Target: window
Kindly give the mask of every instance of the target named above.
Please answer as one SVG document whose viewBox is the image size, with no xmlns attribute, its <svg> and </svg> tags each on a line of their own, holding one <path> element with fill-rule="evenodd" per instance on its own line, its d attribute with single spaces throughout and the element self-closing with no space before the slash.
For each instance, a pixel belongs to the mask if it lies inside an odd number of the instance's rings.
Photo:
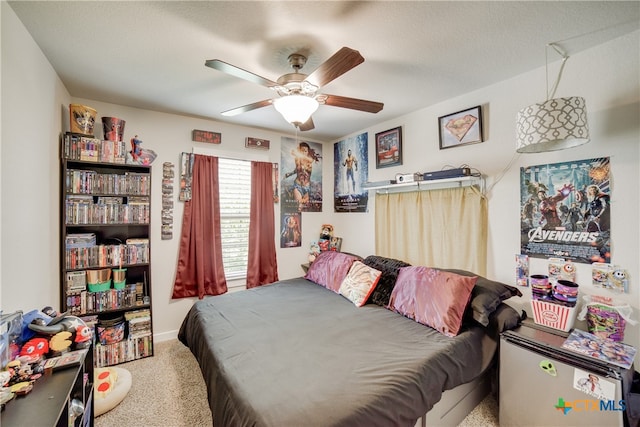
<svg viewBox="0 0 640 427">
<path fill-rule="evenodd" d="M 225 275 L 228 280 L 238 279 L 246 276 L 248 257 L 248 250 L 251 192 L 251 165 L 249 161 L 219 158 L 219 182 L 222 250 Z"/>
</svg>

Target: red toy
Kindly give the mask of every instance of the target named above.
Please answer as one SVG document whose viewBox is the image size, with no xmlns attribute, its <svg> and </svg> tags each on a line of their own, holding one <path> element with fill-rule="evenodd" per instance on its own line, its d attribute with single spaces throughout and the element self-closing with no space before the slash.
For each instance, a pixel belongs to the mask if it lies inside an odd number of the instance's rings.
<svg viewBox="0 0 640 427">
<path fill-rule="evenodd" d="M 20 356 L 42 356 L 49 352 L 49 345 L 47 339 L 43 338 L 33 338 L 25 343 L 22 348 L 20 352 Z"/>
</svg>

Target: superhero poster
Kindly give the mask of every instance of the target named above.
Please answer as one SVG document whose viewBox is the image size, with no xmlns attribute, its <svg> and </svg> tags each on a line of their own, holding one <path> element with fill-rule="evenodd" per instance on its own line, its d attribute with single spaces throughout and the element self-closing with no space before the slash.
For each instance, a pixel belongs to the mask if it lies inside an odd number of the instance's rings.
<svg viewBox="0 0 640 427">
<path fill-rule="evenodd" d="M 345 139 L 334 144 L 334 212 L 367 212 L 368 198 L 368 190 L 362 188 L 362 184 L 368 182 L 368 133 L 365 132 L 359 135 Z"/>
<path fill-rule="evenodd" d="M 610 159 L 606 157 L 534 166 L 521 168 L 520 184 L 521 188 L 521 253 L 538 258 L 558 257 L 580 263 L 611 262 L 610 235 L 611 191 L 610 184 Z"/>
<path fill-rule="evenodd" d="M 282 213 L 281 218 L 280 247 L 283 248 L 300 247 L 302 242 L 301 230 L 302 228 L 302 220 L 301 213 L 297 212 L 291 213 Z"/>
<path fill-rule="evenodd" d="M 282 136 L 281 147 L 281 208 L 283 212 L 322 212 L 322 145 L 318 143 L 302 141 Z"/>
</svg>

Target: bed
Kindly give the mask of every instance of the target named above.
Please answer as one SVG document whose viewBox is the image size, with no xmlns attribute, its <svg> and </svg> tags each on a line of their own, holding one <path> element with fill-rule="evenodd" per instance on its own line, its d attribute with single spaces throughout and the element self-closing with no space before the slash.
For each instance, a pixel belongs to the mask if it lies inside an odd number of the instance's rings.
<svg viewBox="0 0 640 427">
<path fill-rule="evenodd" d="M 519 320 L 517 313 L 502 301 L 519 293 L 515 288 L 500 284 L 500 290 L 491 290 L 493 301 L 489 304 L 471 272 L 441 270 L 441 274 L 458 275 L 474 282 L 473 292 L 464 303 L 464 317 L 460 330 L 450 336 L 393 309 L 394 297 L 399 300 L 395 283 L 406 269 L 401 261 L 372 256 L 365 259 L 354 257 L 339 267 L 335 260 L 343 256 L 335 255 L 327 262 L 319 256 L 315 277 L 313 264 L 305 277 L 286 280 L 253 289 L 206 298 L 195 303 L 183 321 L 178 337 L 191 351 L 197 360 L 207 386 L 209 402 L 215 426 L 408 426 L 457 422 L 486 394 L 488 377 L 495 362 L 499 334 L 502 330 L 516 326 Z M 358 300 L 342 291 L 336 282 L 345 283 L 357 264 L 381 272 L 372 290 Z M 472 303 L 476 299 L 481 300 L 487 311 L 481 323 L 473 319 Z M 453 397 L 439 411 L 438 420 L 430 421 L 429 414 L 444 403 L 443 392 Z M 454 408 L 471 396 L 475 402 L 461 412 Z M 458 416 L 447 419 L 448 414 L 457 412 Z"/>
</svg>

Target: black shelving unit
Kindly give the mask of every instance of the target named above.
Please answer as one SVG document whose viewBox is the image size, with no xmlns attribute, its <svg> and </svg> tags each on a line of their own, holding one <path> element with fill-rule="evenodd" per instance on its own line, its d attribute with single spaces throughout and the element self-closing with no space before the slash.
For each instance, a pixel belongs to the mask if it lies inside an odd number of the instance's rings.
<svg viewBox="0 0 640 427">
<path fill-rule="evenodd" d="M 86 135 L 64 133 L 61 143 L 61 273 L 60 284 L 61 310 L 82 318 L 90 325 L 95 327 L 94 360 L 96 367 L 109 366 L 153 355 L 150 218 L 151 214 L 151 166 L 125 163 L 124 143 L 111 141 L 101 141 Z M 115 282 L 115 270 L 125 270 L 125 281 Z M 111 283 L 100 276 L 109 272 Z"/>
<path fill-rule="evenodd" d="M 8 402 L 2 412 L 0 423 L 3 427 L 15 427 L 22 426 L 26 427 L 39 426 L 66 427 L 90 427 L 94 425 L 93 375 L 94 365 L 92 348 L 88 348 L 79 364 L 55 370 L 49 370 L 40 378 L 34 382 L 32 391 L 25 396 L 15 398 Z"/>
</svg>

